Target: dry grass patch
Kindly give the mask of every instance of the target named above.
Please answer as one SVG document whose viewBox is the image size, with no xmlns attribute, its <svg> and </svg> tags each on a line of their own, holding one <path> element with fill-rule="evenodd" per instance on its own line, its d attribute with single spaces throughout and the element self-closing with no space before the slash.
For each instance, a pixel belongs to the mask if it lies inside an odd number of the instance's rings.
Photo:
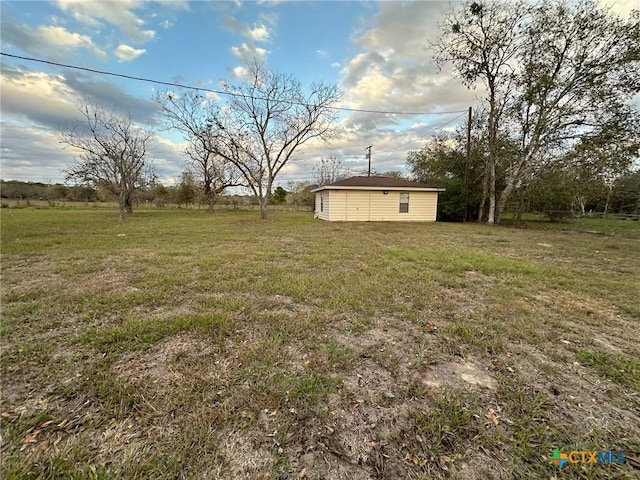
<svg viewBox="0 0 640 480">
<path fill-rule="evenodd" d="M 6 478 L 431 478 L 637 478 L 640 436 L 640 320 L 638 316 L 640 236 L 625 226 L 613 237 L 560 230 L 564 225 L 538 225 L 526 229 L 446 224 L 330 224 L 313 220 L 308 214 L 275 213 L 268 223 L 256 221 L 254 212 L 224 212 L 211 216 L 192 210 L 141 211 L 122 225 L 107 211 L 21 209 L 2 219 L 2 324 L 1 475 Z M 628 460 L 624 465 L 555 466 L 548 461 L 553 449 L 624 450 Z"/>
</svg>

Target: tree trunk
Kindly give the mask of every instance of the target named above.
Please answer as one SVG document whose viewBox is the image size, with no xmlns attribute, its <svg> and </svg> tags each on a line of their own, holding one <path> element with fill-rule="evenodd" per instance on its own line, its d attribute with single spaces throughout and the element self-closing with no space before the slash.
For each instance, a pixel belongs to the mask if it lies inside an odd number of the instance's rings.
<svg viewBox="0 0 640 480">
<path fill-rule="evenodd" d="M 131 195 L 132 194 L 128 193 L 126 195 L 125 193 L 124 206 L 125 210 L 127 214 L 131 214 L 133 213 Z"/>
<path fill-rule="evenodd" d="M 489 164 L 487 159 L 485 167 L 485 171 L 483 177 L 483 189 L 481 202 L 479 206 L 478 221 L 480 223 L 484 222 L 485 216 L 485 207 L 488 196 L 489 184 L 489 176 L 488 172 Z"/>
<path fill-rule="evenodd" d="M 490 104 L 490 108 L 488 122 L 488 146 L 489 158 L 488 163 L 489 185 L 489 209 L 487 217 L 487 224 L 495 224 L 496 198 L 496 160 L 497 154 L 496 149 L 498 126 L 495 79 L 489 78 Z"/>
<path fill-rule="evenodd" d="M 515 186 L 517 175 L 510 175 L 507 179 L 506 185 L 500 196 L 497 207 L 497 214 L 498 220 L 504 212 L 508 198 L 509 198 Z"/>
<path fill-rule="evenodd" d="M 267 211 L 268 197 L 261 197 L 260 199 L 259 197 L 260 211 L 260 216 L 261 220 L 267 220 Z"/>
<path fill-rule="evenodd" d="M 613 184 L 612 182 L 608 187 L 607 195 L 606 200 L 604 211 L 604 212 L 605 217 L 608 213 L 608 211 L 612 194 Z"/>
<path fill-rule="evenodd" d="M 496 198 L 496 172 L 495 159 L 490 152 L 491 157 L 489 161 L 490 162 L 489 169 L 489 209 L 487 219 L 487 224 L 495 224 Z"/>
</svg>

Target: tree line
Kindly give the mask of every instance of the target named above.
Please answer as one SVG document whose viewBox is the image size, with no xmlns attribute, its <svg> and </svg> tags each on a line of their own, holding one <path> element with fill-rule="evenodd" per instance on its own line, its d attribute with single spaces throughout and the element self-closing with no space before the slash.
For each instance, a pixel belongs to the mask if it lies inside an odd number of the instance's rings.
<svg viewBox="0 0 640 480">
<path fill-rule="evenodd" d="M 29 206 L 32 201 L 46 201 L 51 206 L 58 206 L 67 203 L 81 203 L 118 202 L 118 198 L 108 190 L 87 186 L 67 185 L 58 183 L 53 184 L 12 180 L 0 180 L 1 200 L 9 200 L 18 205 Z M 160 208 L 171 206 L 183 207 L 197 206 L 201 208 L 210 209 L 209 199 L 202 190 L 201 185 L 189 172 L 185 172 L 176 184 L 169 186 L 157 183 L 148 184 L 138 189 L 130 196 L 129 201 L 132 207 L 144 205 Z M 313 207 L 314 197 L 310 190 L 315 186 L 309 182 L 290 182 L 286 189 L 281 186 L 276 187 L 269 201 L 270 205 L 289 205 L 301 209 L 309 209 Z M 252 195 L 242 195 L 226 192 L 215 200 L 217 204 L 234 207 L 259 206 L 259 199 Z"/>
<path fill-rule="evenodd" d="M 485 2 L 472 1 L 452 9 L 440 24 L 440 37 L 433 46 L 439 66 L 453 66 L 457 76 L 470 87 L 483 87 L 486 94 L 471 126 L 473 145 L 470 157 L 470 205 L 477 218 L 488 223 L 498 223 L 508 206 L 513 205 L 521 213 L 525 208 L 545 211 L 570 209 L 579 213 L 591 208 L 637 213 L 639 208 L 637 167 L 640 148 L 640 115 L 632 100 L 640 91 L 640 11 L 636 9 L 628 20 L 619 18 L 593 0 L 538 2 L 489 0 Z M 436 133 L 421 150 L 408 153 L 408 168 L 417 179 L 449 188 L 441 199 L 446 215 L 458 219 L 464 206 L 461 184 L 464 180 L 466 147 L 465 131 L 452 133 Z"/>
</svg>

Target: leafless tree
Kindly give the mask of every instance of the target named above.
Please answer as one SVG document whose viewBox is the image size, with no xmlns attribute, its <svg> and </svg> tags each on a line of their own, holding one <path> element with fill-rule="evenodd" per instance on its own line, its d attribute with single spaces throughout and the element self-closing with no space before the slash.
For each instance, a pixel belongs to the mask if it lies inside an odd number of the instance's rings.
<svg viewBox="0 0 640 480">
<path fill-rule="evenodd" d="M 126 215 L 132 213 L 132 196 L 136 190 L 146 185 L 153 175 L 151 165 L 148 159 L 148 150 L 154 136 L 152 132 L 138 127 L 134 123 L 131 115 L 119 115 L 100 106 L 85 101 L 79 108 L 83 118 L 73 129 L 62 133 L 61 143 L 79 152 L 78 160 L 65 171 L 67 180 L 104 189 L 118 199 L 120 220 L 124 220 Z"/>
<path fill-rule="evenodd" d="M 276 177 L 282 169 L 292 158 L 297 149 L 313 138 L 327 139 L 332 133 L 331 124 L 335 114 L 334 106 L 341 97 L 336 85 L 312 84 L 306 94 L 298 81 L 291 76 L 270 71 L 261 62 L 255 61 L 246 65 L 246 79 L 238 88 L 227 87 L 227 92 L 233 96 L 229 106 L 219 109 L 214 118 L 217 136 L 218 153 L 239 169 L 248 186 L 259 201 L 262 219 L 267 219 L 267 206 Z"/>
<path fill-rule="evenodd" d="M 322 186 L 332 183 L 348 176 L 348 171 L 342 167 L 342 163 L 340 159 L 331 155 L 329 158 L 321 158 L 313 168 L 313 176 L 315 184 Z"/>
<path fill-rule="evenodd" d="M 238 168 L 218 153 L 218 135 L 213 119 L 218 115 L 219 109 L 214 98 L 209 98 L 198 92 L 179 93 L 166 91 L 157 93 L 154 98 L 155 102 L 159 105 L 167 121 L 169 127 L 176 129 L 185 135 L 187 142 L 187 146 L 184 152 L 187 158 L 187 167 L 201 184 L 203 192 L 208 204 L 208 211 L 212 214 L 216 198 L 228 187 L 243 186 L 242 177 Z"/>
</svg>

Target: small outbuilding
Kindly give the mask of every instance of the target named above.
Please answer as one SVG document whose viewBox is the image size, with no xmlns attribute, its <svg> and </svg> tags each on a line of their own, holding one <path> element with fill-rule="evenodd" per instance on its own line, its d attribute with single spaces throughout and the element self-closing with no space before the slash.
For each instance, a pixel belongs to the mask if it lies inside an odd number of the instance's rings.
<svg viewBox="0 0 640 480">
<path fill-rule="evenodd" d="M 382 176 L 355 176 L 311 190 L 315 193 L 315 202 L 314 217 L 328 221 L 396 221 L 431 222 L 436 221 L 438 193 L 445 190 L 431 187 L 421 183 Z"/>
</svg>

